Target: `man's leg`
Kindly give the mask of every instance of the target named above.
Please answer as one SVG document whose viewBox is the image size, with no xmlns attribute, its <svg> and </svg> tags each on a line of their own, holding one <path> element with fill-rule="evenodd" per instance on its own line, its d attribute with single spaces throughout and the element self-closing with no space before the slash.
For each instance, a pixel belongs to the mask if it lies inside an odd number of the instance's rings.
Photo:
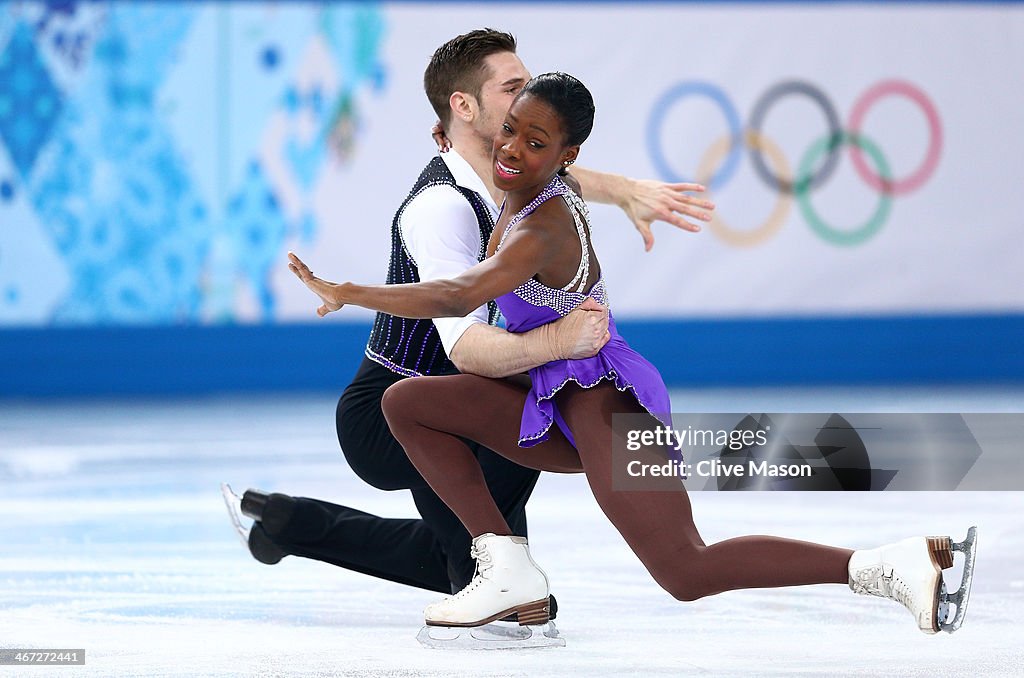
<svg viewBox="0 0 1024 678">
<path fill-rule="evenodd" d="M 356 376 L 341 398 L 336 413 L 338 438 L 350 466 L 366 483 L 385 490 L 410 489 L 423 521 L 381 518 L 351 508 L 307 498 L 287 498 L 283 517 L 278 515 L 271 530 L 256 531 L 254 539 L 266 537 L 286 553 L 308 557 L 389 580 L 446 593 L 459 589 L 471 580 L 475 565 L 469 553 L 472 540 L 459 520 L 428 486 L 392 435 L 381 410 L 380 401 L 387 387 L 403 378 L 365 358 Z M 494 498 L 515 533 L 526 537 L 525 506 L 539 474 L 512 463 L 486 449 L 474 446 Z"/>
<path fill-rule="evenodd" d="M 265 539 L 285 553 L 318 560 L 353 571 L 394 582 L 444 593 L 450 593 L 450 580 L 447 561 L 432 530 L 420 519 L 395 519 L 383 518 L 348 507 L 310 498 L 275 494 L 270 496 L 267 506 L 268 520 L 257 522 L 253 527 L 254 535 L 250 537 L 250 549 L 257 541 Z"/>
<path fill-rule="evenodd" d="M 394 519 L 377 516 L 345 506 L 310 498 L 279 494 L 263 495 L 249 491 L 242 500 L 258 498 L 257 521 L 250 534 L 250 550 L 257 559 L 273 563 L 276 559 L 262 560 L 260 550 L 310 558 L 387 580 L 444 593 L 451 592 L 447 551 L 432 529 L 422 519 Z M 348 462 L 359 477 L 374 487 L 386 490 L 406 489 L 424 483 L 392 436 L 379 410 L 380 396 L 386 388 L 402 378 L 365 357 L 354 378 L 339 400 L 336 412 L 337 435 Z"/>
</svg>

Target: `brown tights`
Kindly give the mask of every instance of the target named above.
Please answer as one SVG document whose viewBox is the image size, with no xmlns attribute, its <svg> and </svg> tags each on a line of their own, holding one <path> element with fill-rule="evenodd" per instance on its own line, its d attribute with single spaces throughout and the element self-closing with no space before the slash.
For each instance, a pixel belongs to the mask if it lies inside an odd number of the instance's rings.
<svg viewBox="0 0 1024 678">
<path fill-rule="evenodd" d="M 607 382 L 586 390 L 569 384 L 556 395 L 556 404 L 576 440 L 576 449 L 553 424 L 548 441 L 527 449 L 517 447 L 521 416 L 528 391 L 517 383 L 468 375 L 404 379 L 387 389 L 382 406 L 391 429 L 420 473 L 459 518 L 473 537 L 490 531 L 503 536 L 511 533 L 488 491 L 480 467 L 462 438 L 473 440 L 528 468 L 565 473 L 584 472 L 600 507 L 660 586 L 679 600 L 692 600 L 734 589 L 790 586 L 823 583 L 846 583 L 850 550 L 770 536 L 743 536 L 706 546 L 694 524 L 688 494 L 677 485 L 675 491 L 621 491 L 612 489 L 611 421 L 613 412 L 643 412 L 634 399 Z"/>
</svg>

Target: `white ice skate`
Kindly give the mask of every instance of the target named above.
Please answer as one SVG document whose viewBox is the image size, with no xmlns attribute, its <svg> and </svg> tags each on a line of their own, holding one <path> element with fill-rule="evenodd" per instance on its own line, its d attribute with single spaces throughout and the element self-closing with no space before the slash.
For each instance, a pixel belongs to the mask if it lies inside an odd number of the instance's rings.
<svg viewBox="0 0 1024 678">
<path fill-rule="evenodd" d="M 417 637 L 420 643 L 431 648 L 483 649 L 509 649 L 564 646 L 565 642 L 550 619 L 550 599 L 546 575 L 532 560 L 526 538 L 488 533 L 474 538 L 471 553 L 477 562 L 477 571 L 470 583 L 460 592 L 426 608 L 425 613 L 426 624 Z"/>
<path fill-rule="evenodd" d="M 474 538 L 471 553 L 477 561 L 476 575 L 461 592 L 426 607 L 425 618 L 427 626 L 476 627 L 515 614 L 519 625 L 538 625 L 547 623 L 549 616 L 549 593 L 547 577 L 530 556 L 527 539 L 514 536 L 497 536 L 491 532 Z"/>
<path fill-rule="evenodd" d="M 903 604 L 914 616 L 921 631 L 932 634 L 942 631 L 952 633 L 961 627 L 966 611 L 974 569 L 976 537 L 976 527 L 971 527 L 963 542 L 955 543 L 948 537 L 915 537 L 875 549 L 855 551 L 849 562 L 849 586 L 856 593 L 889 598 Z M 948 594 L 941 570 L 952 568 L 954 551 L 961 551 L 966 555 L 960 588 L 953 594 Z M 953 621 L 948 621 L 950 602 L 957 607 Z"/>
</svg>

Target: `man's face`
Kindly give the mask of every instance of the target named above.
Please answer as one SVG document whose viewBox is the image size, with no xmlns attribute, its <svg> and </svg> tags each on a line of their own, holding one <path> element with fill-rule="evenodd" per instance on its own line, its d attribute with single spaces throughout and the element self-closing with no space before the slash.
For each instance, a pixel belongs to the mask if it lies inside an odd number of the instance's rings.
<svg viewBox="0 0 1024 678">
<path fill-rule="evenodd" d="M 490 76 L 482 85 L 479 100 L 480 113 L 474 125 L 474 130 L 477 136 L 486 141 L 486 147 L 489 153 L 492 140 L 498 133 L 514 98 L 530 78 L 530 74 L 516 54 L 507 51 L 489 55 L 485 61 Z"/>
</svg>

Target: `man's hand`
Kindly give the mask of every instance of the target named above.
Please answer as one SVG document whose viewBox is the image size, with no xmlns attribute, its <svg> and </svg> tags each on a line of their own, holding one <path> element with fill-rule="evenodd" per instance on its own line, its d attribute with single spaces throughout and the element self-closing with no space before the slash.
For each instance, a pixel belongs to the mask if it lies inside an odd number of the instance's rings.
<svg viewBox="0 0 1024 678">
<path fill-rule="evenodd" d="M 308 267 L 293 253 L 289 251 L 288 255 L 289 261 L 288 268 L 312 291 L 319 296 L 323 303 L 317 310 L 317 314 L 322 317 L 333 311 L 340 310 L 344 305 L 337 300 L 337 285 L 314 276 Z"/>
<path fill-rule="evenodd" d="M 554 337 L 560 358 L 581 359 L 593 357 L 610 340 L 608 308 L 588 297 L 583 303 L 568 315 L 553 323 Z"/>
<path fill-rule="evenodd" d="M 686 218 L 702 221 L 710 221 L 712 217 L 710 212 L 715 206 L 709 201 L 696 196 L 687 195 L 687 192 L 705 192 L 705 186 L 693 183 L 669 183 L 653 180 L 630 180 L 630 187 L 620 204 L 621 208 L 633 222 L 643 239 L 646 251 L 650 251 L 655 243 L 650 224 L 655 221 L 664 221 L 686 231 L 697 232 L 701 230 L 700 225 L 686 221 Z"/>
<path fill-rule="evenodd" d="M 582 359 L 592 357 L 610 340 L 608 309 L 588 298 L 584 303 L 565 317 L 521 334 L 513 333 L 481 323 L 475 323 L 466 329 L 450 352 L 450 357 L 461 372 L 494 378 L 499 378 L 524 372 L 553 361 L 565 359 Z"/>
</svg>

